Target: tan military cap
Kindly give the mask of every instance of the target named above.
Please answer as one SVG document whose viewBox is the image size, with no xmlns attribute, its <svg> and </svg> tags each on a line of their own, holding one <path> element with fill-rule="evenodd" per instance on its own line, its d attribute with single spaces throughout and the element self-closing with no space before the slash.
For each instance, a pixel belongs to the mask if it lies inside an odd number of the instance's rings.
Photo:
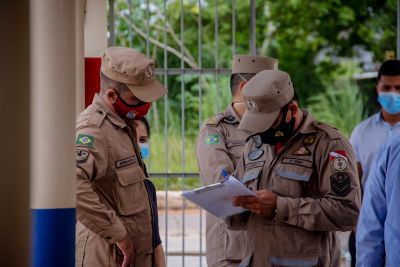
<svg viewBox="0 0 400 267">
<path fill-rule="evenodd" d="M 155 100 L 162 96 L 166 93 L 166 89 L 164 87 L 159 81 L 155 79 L 155 62 L 147 57 L 143 54 L 131 48 L 119 47 L 108 47 L 105 51 L 102 57 L 101 71 L 104 75 L 113 80 L 126 84 L 133 94 L 141 100 L 145 102 L 150 102 Z"/>
<path fill-rule="evenodd" d="M 266 70 L 276 70 L 278 67 L 278 60 L 273 58 L 256 56 L 242 55 L 235 55 L 233 59 L 232 66 L 232 74 L 239 73 L 253 73 L 255 74 L 261 71 Z"/>
<path fill-rule="evenodd" d="M 280 112 L 280 109 L 290 102 L 294 95 L 293 85 L 289 75 L 285 72 L 274 70 L 265 70 L 257 74 L 247 83 L 243 89 L 243 94 L 246 106 L 246 110 L 240 123 L 238 128 L 247 130 L 254 133 L 264 132 L 271 127 L 277 118 Z"/>
</svg>

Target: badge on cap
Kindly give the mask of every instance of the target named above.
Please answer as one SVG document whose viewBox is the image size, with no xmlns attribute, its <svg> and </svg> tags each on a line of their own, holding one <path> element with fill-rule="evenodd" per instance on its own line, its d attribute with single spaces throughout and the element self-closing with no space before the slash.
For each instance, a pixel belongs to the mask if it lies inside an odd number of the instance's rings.
<svg viewBox="0 0 400 267">
<path fill-rule="evenodd" d="M 278 131 L 275 133 L 275 137 L 280 137 L 284 136 L 284 133 L 282 131 Z"/>
<path fill-rule="evenodd" d="M 311 154 L 310 150 L 305 147 L 301 147 L 299 148 L 294 152 L 291 154 L 296 155 L 309 155 Z"/>
<path fill-rule="evenodd" d="M 255 150 L 254 150 L 250 152 L 249 151 L 248 158 L 252 161 L 259 159 L 264 153 L 264 150 L 262 149 L 257 149 Z"/>
<path fill-rule="evenodd" d="M 154 78 L 154 65 L 150 65 L 149 67 L 148 65 L 143 76 L 143 80 L 153 80 Z"/>
<path fill-rule="evenodd" d="M 255 111 L 257 109 L 257 105 L 255 101 L 254 100 L 249 98 L 249 99 L 246 100 L 246 104 L 247 108 L 251 111 Z"/>
</svg>

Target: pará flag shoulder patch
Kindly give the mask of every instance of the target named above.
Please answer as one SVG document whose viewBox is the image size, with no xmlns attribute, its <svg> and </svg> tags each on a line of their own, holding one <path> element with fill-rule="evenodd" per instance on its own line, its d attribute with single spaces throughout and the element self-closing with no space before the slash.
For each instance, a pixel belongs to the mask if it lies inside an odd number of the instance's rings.
<svg viewBox="0 0 400 267">
<path fill-rule="evenodd" d="M 93 136 L 84 134 L 79 134 L 76 141 L 76 144 L 81 145 L 83 145 L 89 148 L 93 148 L 94 142 L 95 142 L 95 138 Z"/>
<path fill-rule="evenodd" d="M 351 191 L 350 184 L 350 177 L 348 173 L 342 172 L 337 172 L 339 173 L 335 173 L 330 177 L 331 187 L 332 191 L 336 194 L 340 196 L 344 197 Z"/>
<path fill-rule="evenodd" d="M 215 135 L 211 135 L 206 138 L 206 144 L 210 145 L 213 144 L 218 144 L 220 140 L 220 138 L 218 134 L 213 134 Z"/>
</svg>

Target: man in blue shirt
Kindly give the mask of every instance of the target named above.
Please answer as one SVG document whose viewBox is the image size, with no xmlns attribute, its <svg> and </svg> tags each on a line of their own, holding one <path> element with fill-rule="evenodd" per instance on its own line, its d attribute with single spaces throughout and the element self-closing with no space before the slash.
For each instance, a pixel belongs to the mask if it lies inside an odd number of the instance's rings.
<svg viewBox="0 0 400 267">
<path fill-rule="evenodd" d="M 400 60 L 388 60 L 382 64 L 378 72 L 378 82 L 376 89 L 378 96 L 378 101 L 381 106 L 381 110 L 377 113 L 357 125 L 353 131 L 350 141 L 353 147 L 357 161 L 359 176 L 361 180 L 361 185 L 364 185 L 370 173 L 371 167 L 375 160 L 375 156 L 380 147 L 391 137 L 400 133 Z M 355 254 L 355 234 L 351 233 L 349 240 L 349 247 L 352 257 L 352 261 L 351 266 L 354 267 L 356 259 Z"/>
<path fill-rule="evenodd" d="M 376 267 L 385 266 L 389 267 L 400 266 L 400 211 L 399 207 L 400 199 L 400 137 L 395 137 L 387 144 L 383 146 L 377 155 L 377 160 L 374 165 L 365 186 L 365 193 L 361 212 L 358 224 L 356 240 L 357 254 L 357 267 L 372 266 Z"/>
</svg>

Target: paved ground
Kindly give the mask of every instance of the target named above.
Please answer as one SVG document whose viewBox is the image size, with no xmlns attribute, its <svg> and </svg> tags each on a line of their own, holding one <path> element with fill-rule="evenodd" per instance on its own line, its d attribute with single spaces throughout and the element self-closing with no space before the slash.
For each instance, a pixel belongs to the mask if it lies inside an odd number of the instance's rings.
<svg viewBox="0 0 400 267">
<path fill-rule="evenodd" d="M 159 218 L 160 234 L 163 241 L 164 248 L 167 253 L 167 267 L 207 267 L 205 256 L 200 255 L 205 253 L 205 213 L 195 208 L 191 208 L 184 211 L 181 210 L 170 210 L 167 212 L 161 209 L 159 212 Z M 342 267 L 349 267 L 348 263 L 345 259 L 348 254 L 347 251 L 347 243 L 348 233 L 340 233 L 339 236 L 341 241 L 343 258 L 343 263 Z M 182 256 L 184 250 L 186 256 Z M 185 216 L 183 220 L 183 212 Z"/>
</svg>

